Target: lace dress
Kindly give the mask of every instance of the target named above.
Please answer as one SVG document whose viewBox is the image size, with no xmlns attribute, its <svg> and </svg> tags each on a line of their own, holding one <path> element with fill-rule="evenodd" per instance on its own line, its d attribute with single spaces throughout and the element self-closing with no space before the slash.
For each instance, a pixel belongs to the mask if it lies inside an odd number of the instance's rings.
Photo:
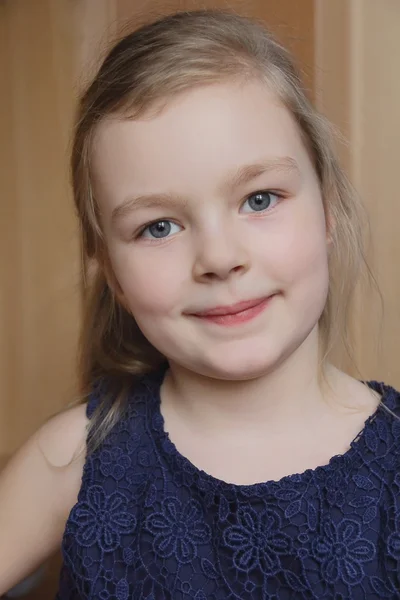
<svg viewBox="0 0 400 600">
<path fill-rule="evenodd" d="M 275 481 L 251 485 L 228 484 L 201 471 L 180 454 L 164 430 L 159 391 L 163 374 L 144 377 L 130 397 L 126 418 L 118 423 L 101 447 L 86 460 L 78 500 L 67 521 L 62 547 L 64 561 L 57 600 L 246 600 L 326 599 L 331 600 L 400 598 L 400 421 L 381 406 L 366 422 L 363 430 L 345 454 L 333 457 L 327 465 Z M 382 395 L 382 404 L 400 416 L 400 394 L 385 384 L 370 382 L 369 386 Z M 94 396 L 87 408 L 89 419 L 98 401 Z"/>
</svg>

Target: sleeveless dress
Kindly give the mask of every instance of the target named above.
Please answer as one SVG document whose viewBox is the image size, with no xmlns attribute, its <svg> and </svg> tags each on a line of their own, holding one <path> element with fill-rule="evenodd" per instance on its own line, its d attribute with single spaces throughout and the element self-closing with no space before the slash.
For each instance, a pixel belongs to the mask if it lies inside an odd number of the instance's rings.
<svg viewBox="0 0 400 600">
<path fill-rule="evenodd" d="M 400 416 L 400 394 L 391 387 L 373 381 L 367 385 L 382 395 L 382 404 L 370 418 L 347 452 L 332 458 L 328 465 L 273 481 L 251 485 L 236 485 L 223 482 L 198 469 L 179 453 L 164 429 L 159 391 L 163 373 L 142 378 L 130 395 L 126 417 L 117 424 L 99 449 L 86 459 L 78 500 L 69 515 L 62 544 L 63 563 L 57 600 L 287 600 L 291 599 L 366 600 L 400 598 L 400 419 L 384 408 Z M 86 408 L 89 419 L 98 401 L 94 396 Z"/>
</svg>

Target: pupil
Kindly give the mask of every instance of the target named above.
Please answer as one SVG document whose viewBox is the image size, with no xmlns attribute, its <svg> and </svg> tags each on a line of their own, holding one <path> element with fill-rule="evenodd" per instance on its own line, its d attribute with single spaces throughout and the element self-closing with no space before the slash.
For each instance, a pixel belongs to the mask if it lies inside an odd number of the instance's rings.
<svg viewBox="0 0 400 600">
<path fill-rule="evenodd" d="M 267 193 L 260 194 L 262 193 L 255 195 L 250 198 L 249 201 L 250 206 L 255 210 L 262 210 L 267 209 L 270 203 L 270 195 L 271 194 Z"/>
<path fill-rule="evenodd" d="M 151 225 L 150 230 L 151 234 L 155 237 L 157 238 L 161 238 L 166 236 L 170 233 L 171 227 L 170 223 L 162 221 L 163 222 L 158 222 Z"/>
<path fill-rule="evenodd" d="M 271 203 L 270 194 L 266 193 L 262 194 L 256 194 L 249 199 L 249 203 L 252 209 L 255 210 L 265 210 Z"/>
</svg>

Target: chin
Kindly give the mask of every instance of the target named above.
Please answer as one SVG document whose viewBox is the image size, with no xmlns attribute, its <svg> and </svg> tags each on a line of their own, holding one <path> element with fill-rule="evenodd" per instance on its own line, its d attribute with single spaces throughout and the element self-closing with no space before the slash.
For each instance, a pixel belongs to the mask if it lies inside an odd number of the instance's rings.
<svg viewBox="0 0 400 600">
<path fill-rule="evenodd" d="M 224 356 L 215 357 L 215 360 L 205 361 L 200 365 L 192 366 L 191 369 L 196 371 L 200 374 L 216 379 L 234 381 L 242 381 L 256 379 L 266 375 L 274 370 L 280 362 L 281 357 L 276 355 L 268 357 L 266 353 L 263 355 L 253 353 L 251 354 L 247 353 L 246 357 L 242 353 L 238 354 L 231 353 Z"/>
<path fill-rule="evenodd" d="M 192 356 L 191 365 L 187 365 L 189 369 L 202 375 L 216 379 L 235 381 L 243 381 L 257 379 L 272 373 L 283 365 L 290 357 L 294 355 L 309 337 L 309 331 L 303 331 L 297 336 L 287 339 L 285 343 L 279 343 L 269 343 L 264 339 L 259 340 L 255 343 L 239 345 L 233 344 L 230 348 L 225 346 L 224 351 L 215 348 L 201 356 Z"/>
</svg>

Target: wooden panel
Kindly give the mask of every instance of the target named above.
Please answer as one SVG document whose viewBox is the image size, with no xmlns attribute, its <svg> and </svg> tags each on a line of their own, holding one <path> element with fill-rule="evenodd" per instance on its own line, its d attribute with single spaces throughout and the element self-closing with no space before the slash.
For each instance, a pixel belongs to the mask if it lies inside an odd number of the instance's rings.
<svg viewBox="0 0 400 600">
<path fill-rule="evenodd" d="M 71 18 L 67 0 L 55 3 L 50 0 L 9 0 L 1 4 L 1 62 L 8 82 L 6 94 L 1 94 L 2 134 L 0 140 L 0 153 L 4 156 L 5 176 L 1 178 L 2 216 L 2 266 L 5 297 L 0 304 L 2 328 L 0 356 L 1 361 L 2 421 L 6 429 L 0 439 L 0 452 L 13 451 L 47 416 L 61 407 L 74 393 L 74 374 L 75 347 L 80 314 L 79 261 L 79 244 L 68 183 L 68 149 L 74 97 L 74 77 L 75 61 L 72 45 L 72 30 L 67 26 Z"/>
<path fill-rule="evenodd" d="M 400 364 L 398 359 L 400 347 L 400 238 L 399 234 L 400 212 L 400 203 L 398 199 L 398 184 L 400 125 L 400 81 L 399 76 L 400 36 L 400 3 L 396 0 L 377 3 L 372 0 L 354 2 L 354 11 L 352 17 L 356 47 L 353 52 L 353 95 L 351 107 L 351 130 L 353 149 L 352 171 L 355 183 L 367 207 L 371 224 L 372 243 L 369 255 L 369 261 L 378 281 L 384 300 L 382 323 L 379 298 L 372 296 L 360 296 L 360 319 L 358 323 L 357 350 L 359 360 L 367 374 L 388 381 L 400 388 Z"/>
<path fill-rule="evenodd" d="M 0 250 L 0 275 L 1 279 L 0 294 L 0 446 L 0 455 L 8 450 L 10 426 L 9 420 L 9 406 L 16 396 L 17 377 L 16 360 L 16 347 L 17 309 L 20 296 L 18 288 L 18 278 L 16 274 L 16 266 L 18 262 L 18 244 L 16 239 L 17 227 L 17 204 L 15 200 L 16 170 L 15 166 L 12 121 L 12 96 L 4 91 L 10 89 L 11 83 L 11 68 L 8 47 L 8 6 L 0 1 L 0 79 L 1 83 L 0 102 Z"/>
<path fill-rule="evenodd" d="M 359 289 L 353 319 L 355 334 L 354 355 L 358 377 L 382 379 L 400 388 L 400 365 L 398 360 L 400 333 L 400 271 L 398 264 L 400 253 L 400 237 L 397 232 L 400 219 L 400 204 L 397 198 L 398 143 L 400 138 L 400 82 L 397 76 L 400 50 L 400 3 L 396 0 L 377 2 L 373 0 L 338 0 L 334 2 L 317 2 L 316 74 L 319 105 L 326 114 L 349 137 L 349 146 L 343 154 L 345 165 L 367 209 L 370 222 L 370 243 L 367 259 L 378 282 L 383 299 L 383 313 L 380 295 Z"/>
<path fill-rule="evenodd" d="M 315 15 L 315 46 L 316 60 L 314 68 L 315 98 L 318 107 L 335 125 L 344 137 L 343 142 L 350 136 L 350 99 L 351 87 L 350 72 L 351 66 L 349 61 L 351 44 L 350 17 L 350 3 L 346 0 L 337 0 L 333 2 L 322 2 L 317 0 Z M 350 151 L 347 143 L 340 143 L 338 149 L 342 163 L 346 169 L 350 170 Z"/>
</svg>

